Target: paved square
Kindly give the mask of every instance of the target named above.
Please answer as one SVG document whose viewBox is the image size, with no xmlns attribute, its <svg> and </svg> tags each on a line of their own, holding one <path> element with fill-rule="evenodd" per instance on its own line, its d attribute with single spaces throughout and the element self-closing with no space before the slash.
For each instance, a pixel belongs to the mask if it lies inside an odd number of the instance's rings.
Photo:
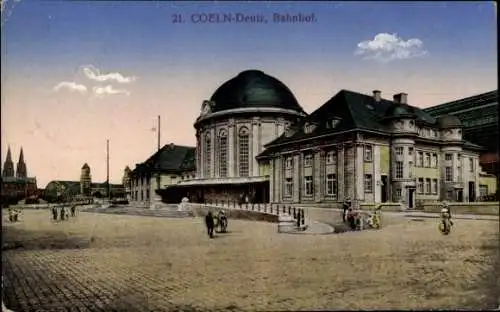
<svg viewBox="0 0 500 312">
<path fill-rule="evenodd" d="M 3 240 L 2 267 L 5 287 L 3 294 L 6 306 L 16 311 L 131 311 L 279 310 L 324 309 L 416 309 L 469 307 L 484 308 L 499 306 L 494 295 L 498 289 L 498 278 L 493 276 L 495 267 L 498 273 L 498 257 L 493 256 L 498 247 L 498 221 L 457 220 L 451 236 L 443 236 L 438 233 L 436 218 L 417 221 L 401 218 L 381 230 L 316 236 L 276 234 L 276 224 L 230 220 L 229 233 L 210 240 L 206 235 L 201 218 L 178 219 L 82 213 L 75 219 L 54 223 L 46 211 L 25 211 L 20 224 L 3 224 Z"/>
</svg>

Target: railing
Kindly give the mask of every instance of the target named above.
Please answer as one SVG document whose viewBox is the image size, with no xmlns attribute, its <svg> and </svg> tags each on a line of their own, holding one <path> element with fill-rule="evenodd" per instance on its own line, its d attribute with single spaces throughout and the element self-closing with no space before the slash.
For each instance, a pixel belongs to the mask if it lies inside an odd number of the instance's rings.
<svg viewBox="0 0 500 312">
<path fill-rule="evenodd" d="M 288 214 L 286 215 L 294 216 L 292 217 L 299 222 L 296 223 L 303 225 L 305 224 L 305 210 L 302 208 L 298 208 L 294 206 L 282 204 L 260 203 L 238 203 L 235 201 L 209 200 L 202 203 L 191 203 L 194 204 L 198 204 L 208 208 L 209 207 L 213 207 L 219 209 L 223 209 L 251 211 L 270 214 L 278 216 Z"/>
</svg>

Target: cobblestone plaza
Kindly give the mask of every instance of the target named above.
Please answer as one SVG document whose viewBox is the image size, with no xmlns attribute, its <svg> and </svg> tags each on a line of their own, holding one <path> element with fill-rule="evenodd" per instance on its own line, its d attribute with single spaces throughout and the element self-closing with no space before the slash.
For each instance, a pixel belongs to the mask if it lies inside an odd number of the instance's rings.
<svg viewBox="0 0 500 312">
<path fill-rule="evenodd" d="M 20 224 L 4 224 L 2 263 L 4 282 L 4 301 L 8 308 L 18 311 L 147 311 L 282 310 L 319 309 L 417 309 L 466 307 L 476 309 L 495 306 L 494 288 L 496 281 L 493 275 L 496 259 L 492 256 L 498 245 L 498 221 L 458 220 L 452 236 L 443 236 L 438 233 L 436 219 L 413 219 L 395 215 L 385 217 L 383 230 L 346 233 L 342 234 L 301 236 L 276 233 L 276 224 L 235 220 L 230 220 L 228 233 L 211 240 L 206 237 L 202 220 L 198 218 L 177 219 L 86 213 L 81 212 L 77 217 L 63 222 L 50 221 L 48 211 L 24 211 Z M 325 218 L 335 218 L 338 213 L 330 212 Z"/>
</svg>

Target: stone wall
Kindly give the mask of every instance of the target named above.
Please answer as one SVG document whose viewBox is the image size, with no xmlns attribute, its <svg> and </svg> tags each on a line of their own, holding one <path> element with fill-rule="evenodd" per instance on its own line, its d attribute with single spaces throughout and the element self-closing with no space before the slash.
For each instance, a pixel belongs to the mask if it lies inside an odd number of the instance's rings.
<svg viewBox="0 0 500 312">
<path fill-rule="evenodd" d="M 264 206 L 262 205 L 257 206 L 257 205 L 254 206 L 254 210 L 238 209 L 218 206 L 213 205 L 195 204 L 188 204 L 191 210 L 195 216 L 202 217 L 206 215 L 210 211 L 215 214 L 220 210 L 223 209 L 229 219 L 237 219 L 257 221 L 262 221 L 276 223 L 278 222 L 278 215 L 263 211 Z M 246 208 L 245 204 L 242 208 Z M 261 211 L 255 210 L 257 208 Z"/>
</svg>

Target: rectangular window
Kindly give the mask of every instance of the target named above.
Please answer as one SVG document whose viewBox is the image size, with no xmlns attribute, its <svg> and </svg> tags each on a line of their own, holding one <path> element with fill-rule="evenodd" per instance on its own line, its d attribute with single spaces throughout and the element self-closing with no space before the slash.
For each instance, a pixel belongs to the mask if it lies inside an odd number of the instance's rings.
<svg viewBox="0 0 500 312">
<path fill-rule="evenodd" d="M 146 200 L 149 200 L 150 196 L 150 191 L 148 188 L 146 191 Z"/>
<path fill-rule="evenodd" d="M 304 154 L 304 165 L 305 167 L 309 167 L 312 166 L 313 160 L 313 155 L 309 153 L 308 154 Z"/>
<path fill-rule="evenodd" d="M 403 155 L 403 147 L 396 147 L 395 150 L 395 154 L 401 156 Z"/>
<path fill-rule="evenodd" d="M 365 145 L 364 150 L 364 158 L 365 162 L 371 162 L 373 159 L 372 146 L 370 145 Z"/>
<path fill-rule="evenodd" d="M 445 181 L 447 182 L 451 182 L 453 178 L 452 171 L 452 167 L 446 167 L 445 170 Z"/>
<path fill-rule="evenodd" d="M 423 167 L 423 152 L 418 152 L 417 163 L 417 167 Z"/>
<path fill-rule="evenodd" d="M 432 160 L 431 167 L 433 168 L 437 168 L 438 166 L 438 160 L 437 155 L 438 154 L 434 153 L 432 155 Z"/>
<path fill-rule="evenodd" d="M 291 169 L 293 166 L 293 158 L 291 156 L 287 156 L 286 158 L 285 156 L 285 169 Z"/>
<path fill-rule="evenodd" d="M 453 191 L 449 190 L 451 191 L 447 191 L 446 194 L 446 200 L 451 201 L 453 200 Z"/>
<path fill-rule="evenodd" d="M 469 170 L 470 172 L 474 172 L 474 160 L 471 156 L 469 159 Z"/>
<path fill-rule="evenodd" d="M 431 194 L 431 180 L 430 178 L 426 178 L 425 183 L 425 193 L 427 194 Z"/>
<path fill-rule="evenodd" d="M 452 154 L 447 154 L 449 153 L 445 154 L 445 161 L 451 161 L 452 159 Z"/>
<path fill-rule="evenodd" d="M 291 197 L 293 194 L 293 179 L 291 178 L 286 178 L 285 181 L 285 196 L 287 197 Z"/>
<path fill-rule="evenodd" d="M 403 162 L 401 161 L 396 161 L 395 167 L 395 177 L 398 179 L 402 179 L 403 177 Z"/>
<path fill-rule="evenodd" d="M 412 178 L 413 178 L 414 174 L 413 163 L 412 161 L 409 161 L 408 165 L 409 164 L 408 168 L 409 166 L 408 170 L 409 168 L 409 177 Z"/>
<path fill-rule="evenodd" d="M 423 194 L 424 192 L 424 179 L 422 178 L 418 178 L 418 186 L 417 184 L 418 192 L 419 194 Z"/>
<path fill-rule="evenodd" d="M 438 194 L 438 181 L 437 179 L 433 179 L 432 183 L 433 185 L 433 189 L 432 193 L 434 194 Z"/>
<path fill-rule="evenodd" d="M 408 151 L 408 155 L 411 156 L 413 156 L 413 147 L 409 147 Z"/>
<path fill-rule="evenodd" d="M 484 197 L 488 195 L 488 186 L 486 185 L 481 185 L 479 186 L 480 196 L 483 197 Z"/>
<path fill-rule="evenodd" d="M 365 193 L 372 193 L 373 191 L 373 178 L 371 174 L 365 174 L 364 177 L 364 185 Z"/>
<path fill-rule="evenodd" d="M 429 168 L 431 165 L 431 158 L 430 153 L 425 153 L 425 167 Z"/>
<path fill-rule="evenodd" d="M 457 166 L 457 181 L 460 182 L 462 181 L 462 170 L 461 166 Z"/>
<path fill-rule="evenodd" d="M 306 176 L 304 177 L 305 189 L 305 196 L 312 196 L 313 194 L 313 177 L 311 176 Z"/>
<path fill-rule="evenodd" d="M 337 162 L 337 152 L 335 151 L 328 151 L 326 157 L 326 163 L 330 165 L 332 164 L 336 164 Z"/>
<path fill-rule="evenodd" d="M 400 188 L 396 188 L 395 190 L 395 194 L 394 199 L 395 201 L 399 201 L 401 199 L 402 195 L 402 189 Z"/>
<path fill-rule="evenodd" d="M 337 194 L 337 182 L 336 175 L 334 174 L 329 174 L 327 175 L 326 186 L 326 195 L 329 196 L 336 196 Z"/>
</svg>

